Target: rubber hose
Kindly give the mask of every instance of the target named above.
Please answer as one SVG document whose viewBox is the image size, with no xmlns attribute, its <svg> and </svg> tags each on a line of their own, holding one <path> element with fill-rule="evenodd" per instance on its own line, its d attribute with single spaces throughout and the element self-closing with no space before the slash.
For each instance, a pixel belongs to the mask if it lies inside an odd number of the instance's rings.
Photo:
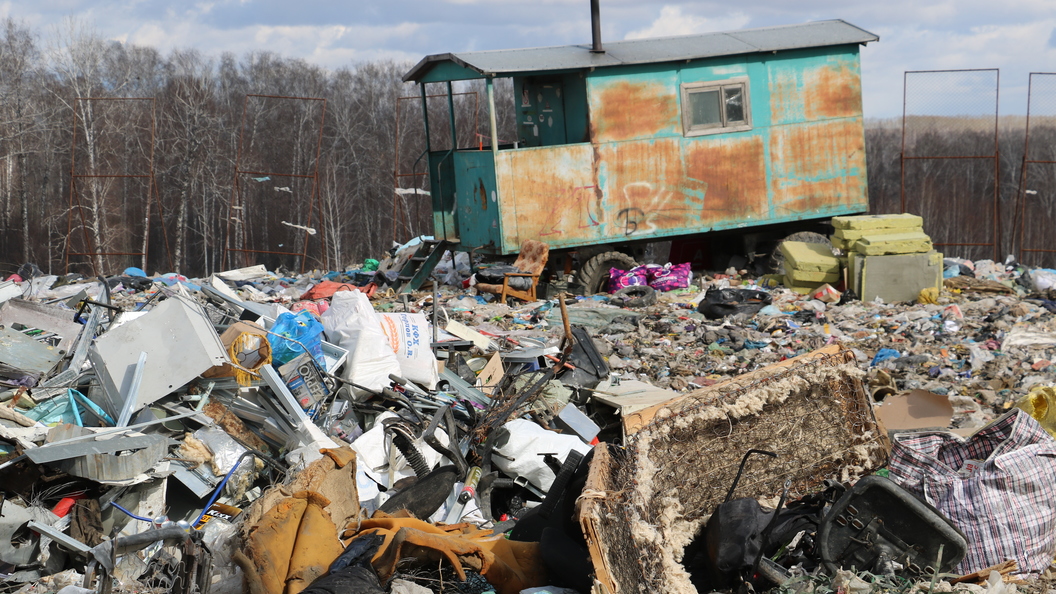
<svg viewBox="0 0 1056 594">
<path fill-rule="evenodd" d="M 399 433 L 394 433 L 393 438 L 393 443 L 403 455 L 414 471 L 417 477 L 421 478 L 430 472 L 428 465 L 416 447 L 403 435 Z"/>
</svg>

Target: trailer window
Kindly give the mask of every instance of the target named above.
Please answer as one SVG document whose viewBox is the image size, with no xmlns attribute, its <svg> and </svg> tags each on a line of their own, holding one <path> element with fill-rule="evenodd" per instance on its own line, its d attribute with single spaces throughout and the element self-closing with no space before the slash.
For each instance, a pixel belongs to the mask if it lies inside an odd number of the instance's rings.
<svg viewBox="0 0 1056 594">
<path fill-rule="evenodd" d="M 751 126 L 748 103 L 748 82 L 745 78 L 736 80 L 702 83 L 684 83 L 681 88 L 682 97 L 684 136 L 692 136 L 724 132 L 748 130 Z"/>
</svg>

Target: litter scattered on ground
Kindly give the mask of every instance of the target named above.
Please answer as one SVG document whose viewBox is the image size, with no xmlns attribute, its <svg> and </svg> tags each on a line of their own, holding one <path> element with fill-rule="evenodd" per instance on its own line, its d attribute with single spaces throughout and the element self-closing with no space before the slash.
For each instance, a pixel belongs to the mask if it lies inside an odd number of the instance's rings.
<svg viewBox="0 0 1056 594">
<path fill-rule="evenodd" d="M 6 591 L 137 592 L 687 592 L 750 587 L 784 592 L 958 590 L 998 594 L 1043 588 L 1056 546 L 1056 489 L 1050 461 L 1056 449 L 1056 273 L 1005 262 L 942 259 L 912 216 L 840 218 L 830 244 L 787 242 L 781 276 L 751 277 L 744 270 L 694 271 L 682 263 L 611 270 L 610 294 L 555 293 L 542 271 L 547 249 L 475 278 L 484 263 L 449 253 L 415 291 L 401 291 L 400 269 L 428 237 L 357 269 L 286 276 L 255 266 L 195 279 L 130 269 L 112 278 L 45 275 L 34 267 L 0 284 L 0 568 Z"/>
</svg>

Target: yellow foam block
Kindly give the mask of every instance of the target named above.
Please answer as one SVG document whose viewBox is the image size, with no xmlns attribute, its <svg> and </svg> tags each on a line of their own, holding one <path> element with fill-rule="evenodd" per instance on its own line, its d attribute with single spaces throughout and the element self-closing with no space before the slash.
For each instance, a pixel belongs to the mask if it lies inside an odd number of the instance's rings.
<svg viewBox="0 0 1056 594">
<path fill-rule="evenodd" d="M 838 230 L 864 230 L 901 228 L 907 231 L 917 227 L 922 227 L 923 223 L 921 216 L 905 213 L 903 214 L 868 215 L 834 217 L 832 221 L 833 227 Z"/>
<path fill-rule="evenodd" d="M 923 232 L 923 228 L 894 228 L 865 230 L 851 229 L 837 229 L 830 239 L 832 246 L 844 252 L 849 252 L 854 251 L 855 244 L 859 239 L 865 235 L 871 235 L 894 234 Z"/>
<path fill-rule="evenodd" d="M 869 235 L 864 236 L 855 243 L 854 251 L 864 255 L 878 255 L 924 253 L 931 251 L 933 246 L 931 238 L 922 232 L 914 233 Z"/>
<path fill-rule="evenodd" d="M 785 278 L 791 280 L 794 284 L 803 285 L 813 283 L 820 283 L 820 284 L 837 282 L 840 278 L 840 272 L 804 271 L 789 267 L 787 261 L 785 264 Z"/>
<path fill-rule="evenodd" d="M 783 283 L 785 287 L 800 294 L 807 294 L 826 283 L 804 283 L 795 281 L 786 276 L 783 279 Z"/>
<path fill-rule="evenodd" d="M 833 255 L 829 244 L 824 244 L 787 241 L 781 243 L 781 250 L 788 268 L 803 271 L 810 271 L 830 273 L 838 273 L 840 268 L 839 259 Z"/>
</svg>

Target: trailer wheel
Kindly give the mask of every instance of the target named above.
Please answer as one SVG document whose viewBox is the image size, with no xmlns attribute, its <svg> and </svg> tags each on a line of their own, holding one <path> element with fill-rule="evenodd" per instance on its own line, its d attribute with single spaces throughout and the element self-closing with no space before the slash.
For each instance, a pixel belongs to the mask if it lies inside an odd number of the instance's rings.
<svg viewBox="0 0 1056 594">
<path fill-rule="evenodd" d="M 612 251 L 599 254 L 591 258 L 582 265 L 577 275 L 577 282 L 584 287 L 585 293 L 589 295 L 604 292 L 610 276 L 609 272 L 611 268 L 623 270 L 629 270 L 637 265 L 634 259 L 627 255 L 620 252 Z"/>
<path fill-rule="evenodd" d="M 789 241 L 809 243 L 823 244 L 831 246 L 829 238 L 820 233 L 808 231 L 802 231 L 791 234 L 776 244 L 769 258 L 769 267 L 771 271 L 776 274 L 783 274 L 784 256 L 780 248 L 782 243 Z"/>
</svg>

